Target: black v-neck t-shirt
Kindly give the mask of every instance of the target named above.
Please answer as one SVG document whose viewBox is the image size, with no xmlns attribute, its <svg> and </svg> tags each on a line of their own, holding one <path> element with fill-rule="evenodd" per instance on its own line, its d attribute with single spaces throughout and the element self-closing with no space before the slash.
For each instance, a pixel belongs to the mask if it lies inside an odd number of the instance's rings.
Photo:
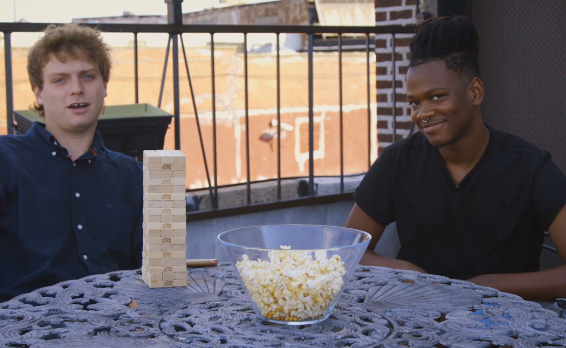
<svg viewBox="0 0 566 348">
<path fill-rule="evenodd" d="M 446 167 L 440 152 L 420 133 L 393 144 L 386 148 L 368 172 L 354 194 L 355 201 L 361 209 L 383 227 L 396 220 L 401 246 L 397 258 L 411 262 L 428 272 L 458 279 L 467 279 L 483 274 L 528 272 L 539 270 L 539 260 L 544 234 L 566 202 L 566 178 L 552 160 L 548 152 L 539 149 L 519 137 L 499 131 L 488 126 L 490 136 L 488 145 L 480 160 L 459 184 L 455 184 Z"/>
</svg>

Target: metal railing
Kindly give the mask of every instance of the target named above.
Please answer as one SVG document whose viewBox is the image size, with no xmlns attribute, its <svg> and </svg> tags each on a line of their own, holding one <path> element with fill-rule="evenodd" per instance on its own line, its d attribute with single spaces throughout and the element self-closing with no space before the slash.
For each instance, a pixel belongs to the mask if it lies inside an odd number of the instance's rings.
<svg viewBox="0 0 566 348">
<path fill-rule="evenodd" d="M 371 165 L 371 126 L 370 59 L 371 35 L 382 34 L 390 34 L 392 38 L 392 51 L 393 81 L 395 81 L 395 35 L 414 33 L 414 27 L 410 26 L 350 27 L 338 26 L 233 25 L 132 24 L 84 24 L 108 33 L 132 33 L 134 42 L 134 64 L 135 102 L 139 103 L 138 46 L 138 33 L 164 33 L 169 35 L 158 102 L 158 108 L 161 104 L 170 50 L 172 45 L 175 149 L 180 149 L 180 105 L 179 76 L 179 37 L 189 84 L 205 167 L 209 192 L 213 210 L 209 212 L 194 212 L 202 217 L 237 214 L 262 210 L 341 200 L 351 198 L 351 193 L 344 193 L 343 89 L 342 72 L 343 34 L 355 34 L 365 36 L 367 100 L 368 144 L 368 169 Z M 235 208 L 218 209 L 218 186 L 217 158 L 215 80 L 214 35 L 219 33 L 238 33 L 244 36 L 245 123 L 246 165 L 247 170 L 246 187 L 247 192 L 246 196 L 247 206 Z M 252 204 L 251 197 L 249 128 L 248 93 L 248 69 L 247 34 L 270 33 L 276 36 L 277 143 L 277 201 L 272 203 Z M 280 34 L 305 34 L 308 38 L 307 43 L 308 65 L 308 126 L 309 142 L 308 181 L 309 197 L 283 201 L 281 197 L 281 145 L 280 141 L 281 129 L 280 48 L 279 42 Z M 338 36 L 339 79 L 340 159 L 340 194 L 321 197 L 315 197 L 314 182 L 314 141 L 313 56 L 315 35 L 332 34 Z M 188 62 L 182 35 L 187 33 L 206 33 L 210 35 L 212 93 L 213 185 L 211 181 Z M 11 33 L 34 32 L 44 31 L 48 24 L 42 23 L 0 23 L 0 29 L 4 34 L 4 41 L 6 88 L 7 122 L 8 132 L 13 134 L 13 87 L 11 41 Z M 393 82 L 392 100 L 393 104 L 393 140 L 397 139 L 396 118 L 396 103 L 395 82 Z"/>
</svg>

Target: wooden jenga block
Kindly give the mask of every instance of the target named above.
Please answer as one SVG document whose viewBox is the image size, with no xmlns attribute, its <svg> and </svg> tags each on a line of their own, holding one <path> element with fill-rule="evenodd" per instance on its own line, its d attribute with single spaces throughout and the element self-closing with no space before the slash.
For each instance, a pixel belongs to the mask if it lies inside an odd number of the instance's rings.
<svg viewBox="0 0 566 348">
<path fill-rule="evenodd" d="M 162 249 L 162 245 L 160 244 L 157 244 L 153 245 L 148 245 L 148 252 L 156 252 L 163 251 Z"/>
<path fill-rule="evenodd" d="M 156 200 L 160 201 L 165 200 L 172 200 L 176 201 L 185 200 L 185 194 L 183 193 L 147 193 L 145 197 L 146 197 L 147 200 Z"/>
<path fill-rule="evenodd" d="M 182 214 L 177 214 L 173 216 L 173 222 L 176 223 L 186 223 L 186 216 L 185 214 L 181 215 Z"/>
<path fill-rule="evenodd" d="M 159 201 L 146 201 L 147 203 L 147 208 L 160 208 L 161 206 L 161 202 Z"/>
<path fill-rule="evenodd" d="M 185 238 L 187 233 L 186 229 L 175 229 L 174 231 L 173 229 L 174 235 L 174 237 L 181 237 Z"/>
<path fill-rule="evenodd" d="M 160 155 L 161 161 L 160 163 L 173 163 L 173 156 L 169 150 L 156 150 L 156 152 Z"/>
<path fill-rule="evenodd" d="M 173 223 L 173 216 L 171 215 L 161 215 L 161 222 L 164 223 Z"/>
<path fill-rule="evenodd" d="M 176 200 L 172 202 L 174 202 L 174 203 L 173 207 L 176 208 L 185 208 L 186 210 L 186 201 L 184 200 L 180 201 L 182 200 Z"/>
<path fill-rule="evenodd" d="M 184 178 L 159 178 L 157 179 L 147 179 L 147 184 L 150 185 L 180 185 L 184 186 L 186 183 L 186 179 Z"/>
<path fill-rule="evenodd" d="M 171 193 L 185 193 L 186 191 L 186 187 L 183 185 L 175 185 L 173 186 L 169 186 L 171 187 L 173 192 Z"/>
<path fill-rule="evenodd" d="M 174 251 L 186 251 L 186 244 L 175 244 L 173 245 L 174 247 Z"/>
<path fill-rule="evenodd" d="M 174 193 L 174 187 L 176 186 L 166 185 L 163 185 L 159 186 L 159 192 L 162 193 Z"/>
<path fill-rule="evenodd" d="M 148 267 L 161 266 L 162 266 L 162 264 L 161 260 L 157 259 L 148 259 L 147 261 Z M 176 262 L 172 262 L 172 265 L 176 264 L 174 263 Z"/>
<path fill-rule="evenodd" d="M 174 273 L 175 275 L 175 279 L 179 280 L 182 279 L 187 279 L 188 277 L 188 275 L 186 269 L 182 272 L 178 272 Z"/>
<path fill-rule="evenodd" d="M 150 229 L 182 229 L 186 228 L 186 224 L 184 223 L 161 223 L 151 222 L 146 225 Z"/>
<path fill-rule="evenodd" d="M 143 175 L 144 200 L 143 225 L 142 278 L 151 288 L 159 287 L 182 286 L 187 286 L 186 257 L 186 203 L 185 199 L 186 185 L 186 157 L 178 150 L 158 150 L 154 151 L 144 151 L 143 162 L 144 166 Z"/>
<path fill-rule="evenodd" d="M 162 230 L 161 231 L 161 236 L 164 237 L 168 237 L 170 238 L 175 237 L 175 230 L 169 229 L 164 229 Z"/>
<path fill-rule="evenodd" d="M 161 157 L 156 150 L 145 150 L 143 154 L 144 165 L 145 163 L 150 164 L 157 163 L 161 163 Z"/>
<path fill-rule="evenodd" d="M 164 281 L 168 280 L 173 281 L 171 280 L 176 280 L 176 273 L 171 272 L 167 272 L 162 274 L 163 278 Z"/>
<path fill-rule="evenodd" d="M 179 150 L 173 150 L 169 152 L 173 157 L 174 158 L 174 162 L 173 163 L 185 164 L 186 162 L 186 156 Z"/>
<path fill-rule="evenodd" d="M 182 279 L 184 280 L 174 280 L 173 282 L 173 286 L 184 286 L 186 287 L 188 283 L 188 280 L 186 279 Z"/>
</svg>

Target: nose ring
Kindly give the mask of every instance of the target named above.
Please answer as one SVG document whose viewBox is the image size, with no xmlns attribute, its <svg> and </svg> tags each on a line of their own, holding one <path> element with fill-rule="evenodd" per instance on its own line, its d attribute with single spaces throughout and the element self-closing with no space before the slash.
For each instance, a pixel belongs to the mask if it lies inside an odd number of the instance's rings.
<svg viewBox="0 0 566 348">
<path fill-rule="evenodd" d="M 429 118 L 428 117 L 424 119 L 423 118 L 423 123 L 428 123 L 429 122 Z"/>
</svg>

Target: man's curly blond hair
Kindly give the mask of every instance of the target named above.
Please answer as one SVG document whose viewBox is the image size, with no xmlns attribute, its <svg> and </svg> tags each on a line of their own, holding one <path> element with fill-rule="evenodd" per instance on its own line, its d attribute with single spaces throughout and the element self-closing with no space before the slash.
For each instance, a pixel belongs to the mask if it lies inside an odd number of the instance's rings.
<svg viewBox="0 0 566 348">
<path fill-rule="evenodd" d="M 84 26 L 74 23 L 59 26 L 49 25 L 44 32 L 44 36 L 33 45 L 28 54 L 28 59 L 27 68 L 32 90 L 36 88 L 43 89 L 43 70 L 50 58 L 51 53 L 61 62 L 65 62 L 69 59 L 83 59 L 98 66 L 102 78 L 105 83 L 108 83 L 110 75 L 111 65 L 110 49 L 103 41 L 99 30 Z M 35 102 L 30 108 L 44 117 L 44 106 Z"/>
</svg>

